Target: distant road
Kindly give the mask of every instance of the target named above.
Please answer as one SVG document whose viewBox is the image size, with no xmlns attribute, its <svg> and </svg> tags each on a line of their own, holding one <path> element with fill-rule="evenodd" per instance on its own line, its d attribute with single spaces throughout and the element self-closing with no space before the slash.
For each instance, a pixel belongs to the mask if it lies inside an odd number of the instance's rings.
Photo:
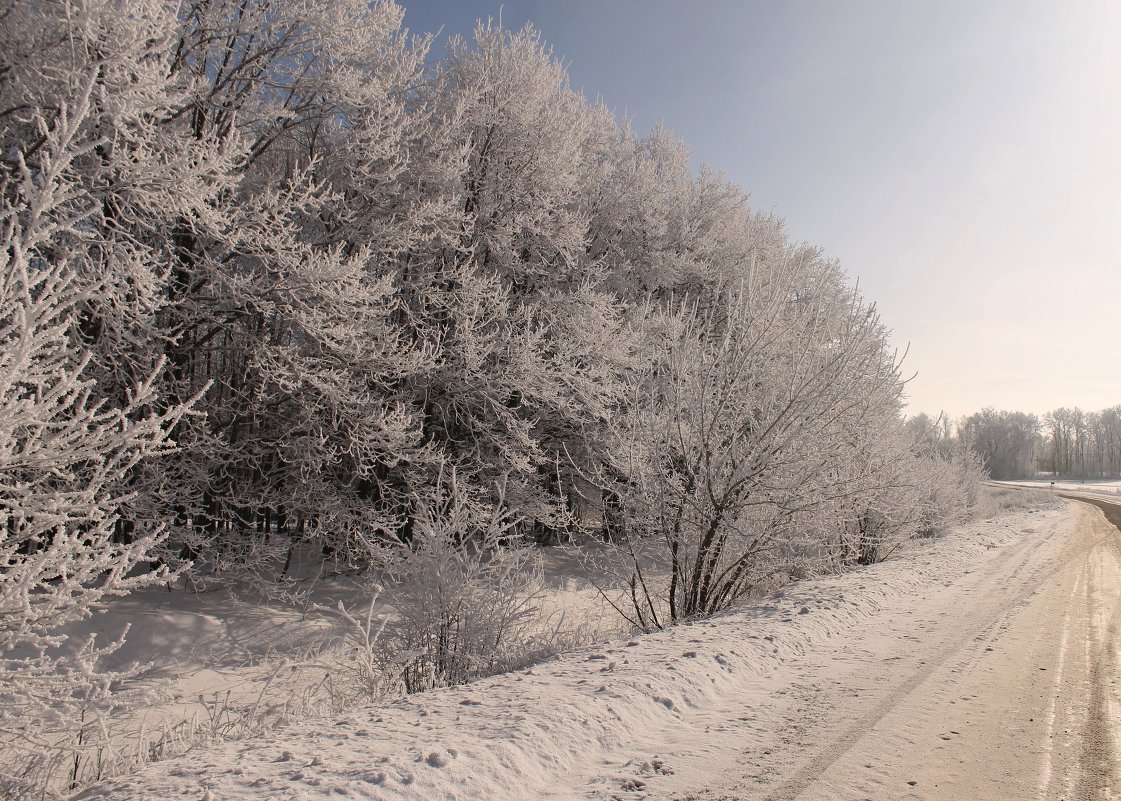
<svg viewBox="0 0 1121 801">
<path fill-rule="evenodd" d="M 1071 494 L 1080 497 L 1088 496 L 1097 497 L 1105 496 L 1121 500 L 1121 482 L 1110 480 L 1094 480 L 1084 481 L 1059 479 L 1052 483 L 1048 480 L 1038 481 L 992 481 L 988 482 L 991 486 L 1021 488 Z"/>
<path fill-rule="evenodd" d="M 956 801 L 1055 799 L 1071 801 L 1117 797 L 1121 792 L 1116 742 L 1121 723 L 1118 648 L 1121 643 L 1121 534 L 1104 516 L 1121 523 L 1121 500 L 1077 497 L 1080 506 L 1074 526 L 1063 531 L 1026 530 L 1021 544 L 1003 547 L 974 573 L 948 579 L 943 593 L 912 619 L 914 636 L 906 647 L 885 655 L 872 632 L 855 631 L 845 653 L 856 656 L 844 664 L 799 666 L 809 675 L 825 670 L 832 682 L 818 682 L 801 704 L 804 714 L 775 735 L 765 758 L 750 771 L 729 770 L 728 778 L 692 792 L 675 792 L 670 799 L 801 801 L 843 801 L 913 799 Z"/>
</svg>

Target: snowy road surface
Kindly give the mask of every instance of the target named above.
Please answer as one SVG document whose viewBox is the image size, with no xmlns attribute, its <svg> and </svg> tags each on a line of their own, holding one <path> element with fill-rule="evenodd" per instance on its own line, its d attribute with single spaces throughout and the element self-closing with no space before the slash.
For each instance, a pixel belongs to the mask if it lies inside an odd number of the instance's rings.
<svg viewBox="0 0 1121 801">
<path fill-rule="evenodd" d="M 1118 794 L 1115 730 L 1120 724 L 1117 654 L 1121 596 L 1119 532 L 1096 510 L 1080 507 L 1076 525 L 1065 536 L 1030 535 L 1021 547 L 1005 548 L 976 570 L 930 595 L 914 609 L 915 639 L 911 646 L 875 660 L 864 660 L 832 682 L 810 688 L 777 748 L 787 753 L 780 775 L 737 776 L 687 798 L 844 799 L 1105 799 Z M 894 628 L 907 623 L 893 614 L 886 622 Z M 809 746 L 799 749 L 799 737 Z"/>
<path fill-rule="evenodd" d="M 234 743 L 150 767 L 138 776 L 88 791 L 83 797 L 116 799 L 363 799 L 554 800 L 623 799 L 722 801 L 726 799 L 1102 799 L 1121 793 L 1115 739 L 1119 718 L 1116 650 L 1121 596 L 1119 535 L 1097 508 L 1069 501 L 1062 509 L 1019 513 L 969 525 L 884 564 L 838 576 L 799 582 L 768 602 L 705 622 L 572 654 L 526 671 L 278 732 L 268 740 Z"/>
</svg>

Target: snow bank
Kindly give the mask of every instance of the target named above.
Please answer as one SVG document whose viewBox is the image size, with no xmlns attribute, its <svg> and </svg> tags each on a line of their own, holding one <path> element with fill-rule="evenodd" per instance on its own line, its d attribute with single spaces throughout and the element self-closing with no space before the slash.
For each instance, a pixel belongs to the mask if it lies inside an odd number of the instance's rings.
<svg viewBox="0 0 1121 801">
<path fill-rule="evenodd" d="M 878 613 L 976 569 L 1018 539 L 1021 530 L 1065 524 L 1072 514 L 1067 508 L 1025 511 L 965 526 L 939 540 L 918 543 L 890 562 L 841 575 L 802 581 L 758 605 L 733 611 L 708 621 L 571 653 L 528 670 L 460 687 L 421 694 L 385 706 L 362 708 L 340 718 L 282 730 L 267 740 L 228 743 L 208 751 L 150 766 L 139 775 L 94 787 L 76 797 L 128 801 L 185 798 L 236 801 L 243 799 L 322 799 L 356 798 L 390 801 L 442 799 L 512 799 L 569 797 L 588 766 L 619 766 L 622 789 L 642 789 L 651 778 L 674 771 L 666 759 L 675 747 L 704 740 L 706 732 L 723 721 L 732 726 L 733 709 L 763 712 L 795 677 L 783 671 L 785 661 L 812 649 L 841 650 L 846 633 L 858 626 L 874 631 Z"/>
</svg>

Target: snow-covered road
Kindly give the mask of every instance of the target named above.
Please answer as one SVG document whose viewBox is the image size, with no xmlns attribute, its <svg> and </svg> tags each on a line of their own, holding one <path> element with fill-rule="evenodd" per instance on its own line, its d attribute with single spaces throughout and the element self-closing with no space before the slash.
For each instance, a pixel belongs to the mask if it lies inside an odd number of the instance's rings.
<svg viewBox="0 0 1121 801">
<path fill-rule="evenodd" d="M 814 682 L 788 728 L 799 736 L 781 736 L 768 761 L 778 773 L 736 776 L 678 798 L 829 799 L 1104 799 L 1117 795 L 1116 728 L 1121 724 L 1117 653 L 1121 605 L 1121 548 L 1118 531 L 1095 509 L 1079 505 L 1073 527 L 1030 531 L 1018 546 L 1001 548 L 970 574 L 957 576 L 907 611 L 901 607 L 883 616 L 883 623 L 895 629 L 913 620 L 915 641 L 875 660 L 864 660 L 831 683 Z M 865 632 L 854 632 L 850 647 L 860 648 Z M 797 667 L 814 674 L 816 657 Z"/>
<path fill-rule="evenodd" d="M 696 799 L 1090 799 L 1116 794 L 1118 699 L 1116 650 L 1121 598 L 1121 552 L 1117 533 L 1093 507 L 1069 502 L 1061 509 L 1017 513 L 967 526 L 883 564 L 841 575 L 799 582 L 768 602 L 705 622 L 571 654 L 534 669 L 282 731 L 267 741 L 235 743 L 150 767 L 137 777 L 87 791 L 84 797 L 115 799 L 446 799 L 471 800 Z"/>
</svg>

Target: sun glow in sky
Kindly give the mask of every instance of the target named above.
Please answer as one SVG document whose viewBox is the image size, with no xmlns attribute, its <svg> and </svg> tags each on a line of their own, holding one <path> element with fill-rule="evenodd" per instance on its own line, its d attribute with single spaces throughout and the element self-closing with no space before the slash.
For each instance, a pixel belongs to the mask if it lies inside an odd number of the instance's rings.
<svg viewBox="0 0 1121 801">
<path fill-rule="evenodd" d="M 699 163 L 708 163 L 750 192 L 753 207 L 782 215 L 793 237 L 818 245 L 838 260 L 879 308 L 900 349 L 908 348 L 910 411 L 966 415 L 987 406 L 1040 413 L 1062 405 L 1096 409 L 1121 403 L 1121 4 L 1115 0 L 1084 0 L 1074 3 L 979 0 L 815 2 L 625 0 L 402 0 L 411 32 L 444 30 L 435 52 L 451 33 L 470 33 L 475 18 L 493 16 L 511 29 L 531 21 L 568 67 L 573 86 L 632 119 L 640 132 L 660 122 L 683 138 Z"/>
</svg>

